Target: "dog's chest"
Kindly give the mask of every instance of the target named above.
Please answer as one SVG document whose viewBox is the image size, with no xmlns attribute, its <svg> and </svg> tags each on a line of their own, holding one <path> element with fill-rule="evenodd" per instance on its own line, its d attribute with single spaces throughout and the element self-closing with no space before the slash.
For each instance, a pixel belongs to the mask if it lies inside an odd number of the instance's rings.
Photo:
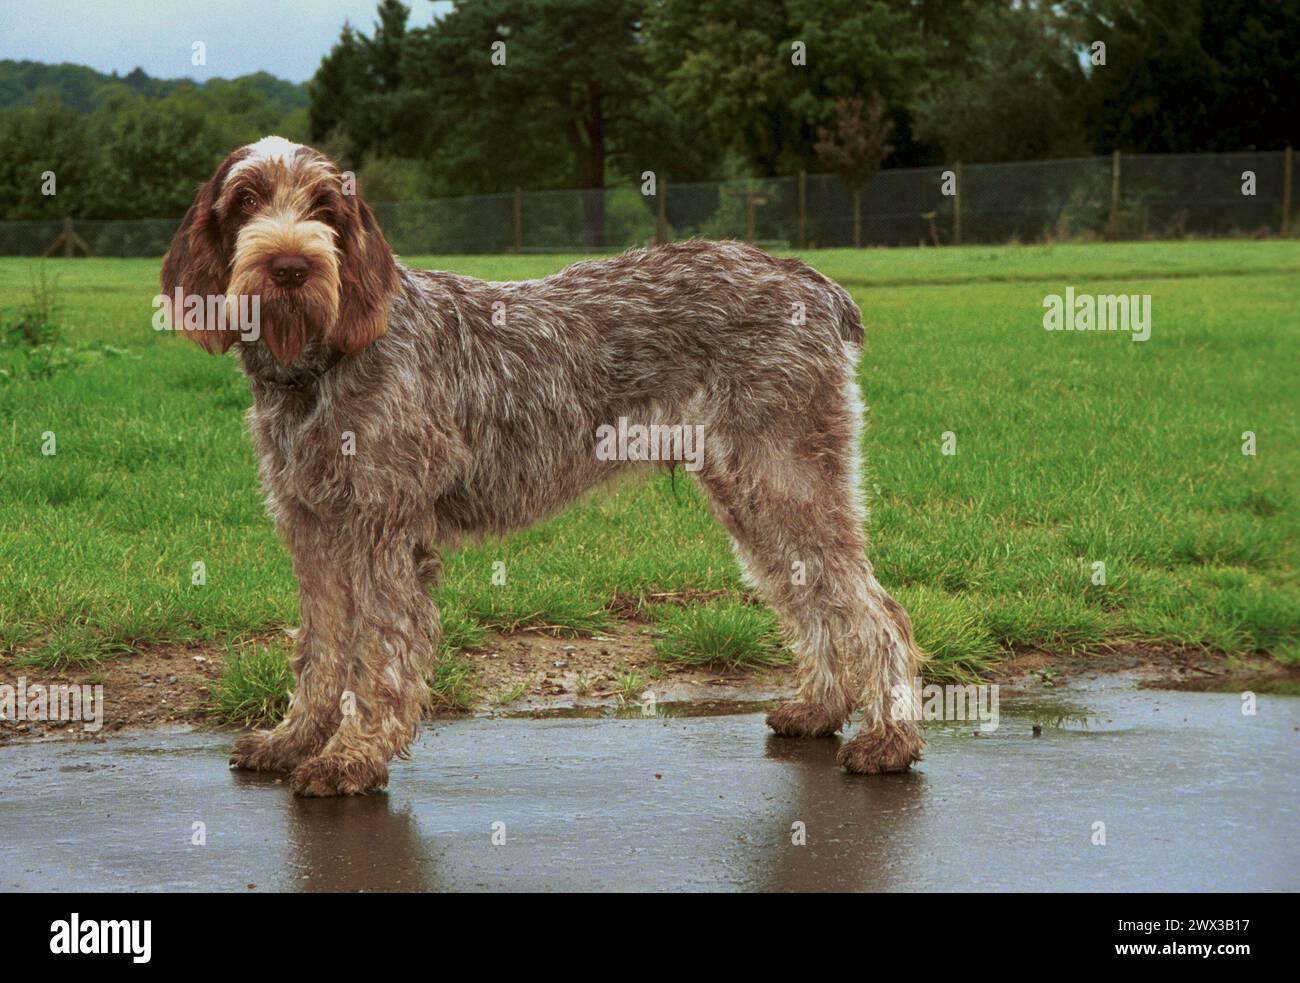
<svg viewBox="0 0 1300 983">
<path fill-rule="evenodd" d="M 257 449 L 263 478 L 277 497 L 290 497 L 317 502 L 341 491 L 340 481 L 351 441 L 355 446 L 355 436 L 337 424 L 332 414 L 318 402 L 290 393 L 257 400 L 249 416 L 249 424 Z"/>
</svg>

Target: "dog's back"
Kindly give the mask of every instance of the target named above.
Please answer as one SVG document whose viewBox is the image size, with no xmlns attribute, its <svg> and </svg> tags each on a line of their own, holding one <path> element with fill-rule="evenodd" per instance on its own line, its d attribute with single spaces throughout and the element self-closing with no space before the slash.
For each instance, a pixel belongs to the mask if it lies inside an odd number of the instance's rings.
<svg viewBox="0 0 1300 983">
<path fill-rule="evenodd" d="M 400 305 L 378 350 L 413 331 L 428 334 L 427 371 L 437 377 L 431 391 L 448 395 L 472 468 L 437 503 L 443 522 L 456 521 L 465 532 L 499 531 L 524 525 L 558 509 L 582 491 L 638 461 L 600 453 L 601 428 L 699 428 L 717 454 L 732 444 L 783 440 L 815 399 L 839 398 L 861 345 L 862 327 L 856 306 L 844 290 L 798 260 L 781 260 L 737 242 L 688 241 L 576 264 L 544 279 L 491 283 L 439 271 L 410 272 L 409 313 Z"/>
</svg>

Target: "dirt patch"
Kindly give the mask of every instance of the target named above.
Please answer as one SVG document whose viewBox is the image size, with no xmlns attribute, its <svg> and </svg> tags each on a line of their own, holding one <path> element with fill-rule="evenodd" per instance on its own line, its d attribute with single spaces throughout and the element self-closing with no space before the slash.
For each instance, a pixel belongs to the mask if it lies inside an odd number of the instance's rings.
<svg viewBox="0 0 1300 983">
<path fill-rule="evenodd" d="M 1000 683 L 1012 695 L 1022 691 L 1037 690 L 1105 676 L 1127 675 L 1141 688 L 1227 692 L 1251 691 L 1290 694 L 1300 693 L 1300 665 L 1287 666 L 1266 657 L 1243 659 L 1192 648 L 1163 648 L 1126 643 L 1099 652 L 1054 653 L 1035 650 L 1015 652 L 1001 661 L 986 674 L 988 681 Z"/>
<path fill-rule="evenodd" d="M 102 687 L 102 705 L 94 714 L 101 717 L 99 729 L 88 729 L 85 721 L 94 702 L 83 703 L 83 720 L 0 720 L 0 744 L 16 739 L 61 736 L 91 737 L 129 727 L 159 727 L 197 722 L 223 665 L 219 647 L 197 647 L 153 648 L 107 658 L 97 667 L 56 672 L 6 663 L 0 666 L 0 684 L 14 686 L 16 699 L 20 681 L 24 681 L 30 707 L 34 686 L 49 687 L 73 685 L 81 687 Z"/>
<path fill-rule="evenodd" d="M 480 713 L 633 711 L 649 701 L 698 706 L 756 705 L 788 696 L 793 690 L 793 671 L 787 668 L 752 672 L 718 671 L 660 663 L 653 649 L 653 630 L 639 622 L 621 621 L 610 633 L 589 638 L 560 639 L 533 632 L 508 633 L 465 655 L 475 664 Z M 92 738 L 126 728 L 203 724 L 204 708 L 222 668 L 221 646 L 149 649 L 107 659 L 97 668 L 56 673 L 0 664 L 0 683 L 17 687 L 20 676 L 32 685 L 103 685 L 102 729 L 89 731 L 79 721 L 0 720 L 0 742 L 48 737 Z M 1284 666 L 1270 659 L 1238 660 L 1194 649 L 1169 649 L 1128 645 L 1089 654 L 1022 651 L 1008 656 L 987 674 L 987 681 L 999 683 L 1007 696 L 1027 695 L 1103 677 L 1127 675 L 1139 686 L 1164 689 L 1266 692 L 1300 694 L 1300 666 Z"/>
<path fill-rule="evenodd" d="M 560 704 L 593 705 L 641 702 L 651 694 L 655 700 L 768 700 L 792 691 L 793 670 L 781 669 L 748 672 L 702 669 L 659 662 L 654 651 L 652 630 L 633 623 L 622 623 L 608 634 L 590 638 L 560 639 L 529 633 L 498 636 L 494 643 L 468 655 L 478 668 L 477 681 L 488 710 L 508 707 L 514 710 L 552 707 Z"/>
</svg>

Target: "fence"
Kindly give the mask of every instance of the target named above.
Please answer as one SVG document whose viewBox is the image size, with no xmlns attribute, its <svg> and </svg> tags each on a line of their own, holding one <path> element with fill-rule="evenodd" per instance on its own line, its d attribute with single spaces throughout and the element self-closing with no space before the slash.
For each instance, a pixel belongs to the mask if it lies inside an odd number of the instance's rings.
<svg viewBox="0 0 1300 983">
<path fill-rule="evenodd" d="M 691 236 L 746 239 L 773 248 L 934 245 L 1020 241 L 1289 235 L 1294 231 L 1292 151 L 1281 152 L 1183 155 L 1115 155 L 1099 158 L 884 170 L 855 195 L 834 175 L 803 175 L 733 182 L 673 184 L 660 177 L 653 195 L 643 194 L 640 185 L 589 191 L 518 192 L 450 199 L 377 204 L 374 208 L 387 237 L 399 255 L 603 251 Z M 99 256 L 158 256 L 166 251 L 177 220 L 89 221 L 0 222 L 0 255 L 89 254 Z"/>
</svg>

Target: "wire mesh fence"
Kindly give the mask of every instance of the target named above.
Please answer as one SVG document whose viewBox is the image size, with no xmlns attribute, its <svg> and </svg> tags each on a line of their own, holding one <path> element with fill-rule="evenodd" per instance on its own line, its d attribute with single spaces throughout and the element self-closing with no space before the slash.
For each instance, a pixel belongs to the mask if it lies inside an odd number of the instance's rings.
<svg viewBox="0 0 1300 983">
<path fill-rule="evenodd" d="M 745 239 L 773 249 L 937 245 L 1071 240 L 1289 235 L 1294 229 L 1292 152 L 1178 155 L 1116 155 L 1112 157 L 885 170 L 857 190 L 832 175 L 802 175 L 742 181 L 676 184 L 660 177 L 651 195 L 639 185 L 592 190 L 524 192 L 374 205 L 385 235 L 399 255 L 604 251 L 690 237 Z M 158 256 L 165 252 L 179 220 L 51 220 L 0 222 L 0 255 Z"/>
</svg>

